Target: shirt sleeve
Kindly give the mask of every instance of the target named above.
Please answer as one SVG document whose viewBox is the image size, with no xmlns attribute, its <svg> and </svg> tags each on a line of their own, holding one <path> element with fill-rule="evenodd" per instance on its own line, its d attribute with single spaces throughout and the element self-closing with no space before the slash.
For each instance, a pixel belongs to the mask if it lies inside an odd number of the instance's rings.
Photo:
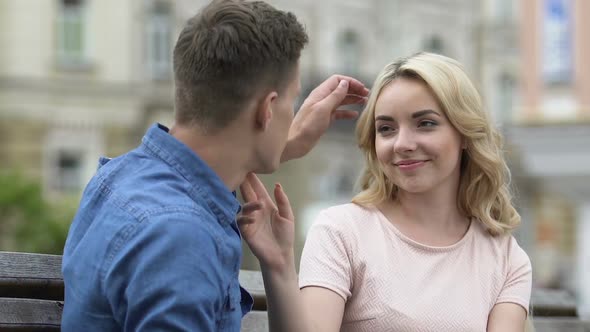
<svg viewBox="0 0 590 332">
<path fill-rule="evenodd" d="M 317 218 L 308 233 L 300 261 L 299 284 L 300 288 L 311 286 L 316 286 L 330 289 L 342 297 L 345 301 L 351 296 L 352 282 L 352 271 L 350 249 L 349 247 L 352 242 L 344 231 L 345 227 L 336 223 L 344 223 L 344 220 L 332 220 L 324 210 Z"/>
<path fill-rule="evenodd" d="M 104 276 L 103 285 L 108 300 L 116 318 L 125 331 L 216 331 L 216 313 L 224 304 L 224 294 L 228 293 L 223 281 L 223 271 L 218 247 L 212 233 L 208 231 L 206 223 L 198 223 L 195 216 L 178 216 L 174 218 L 168 217 L 144 221 L 135 225 L 139 230 L 129 230 L 129 239 L 115 255 Z"/>
<path fill-rule="evenodd" d="M 525 309 L 528 315 L 532 284 L 532 266 L 529 257 L 521 247 L 517 243 L 515 239 L 511 237 L 509 249 L 508 264 L 509 267 L 504 285 L 497 299 L 496 304 L 503 303 L 513 303 L 521 305 Z"/>
</svg>

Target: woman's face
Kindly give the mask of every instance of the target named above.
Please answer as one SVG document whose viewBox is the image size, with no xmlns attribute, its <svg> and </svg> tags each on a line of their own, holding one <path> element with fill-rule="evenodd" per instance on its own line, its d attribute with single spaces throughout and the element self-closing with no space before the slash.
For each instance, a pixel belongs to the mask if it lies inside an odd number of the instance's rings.
<svg viewBox="0 0 590 332">
<path fill-rule="evenodd" d="M 415 193 L 425 193 L 444 186 L 449 186 L 449 189 L 458 188 L 460 173 L 460 161 L 462 149 L 462 138 L 458 131 L 454 128 L 445 115 L 432 92 L 424 82 L 415 79 L 399 78 L 385 86 L 379 96 L 375 106 L 375 143 L 376 155 L 385 174 L 402 192 Z"/>
</svg>

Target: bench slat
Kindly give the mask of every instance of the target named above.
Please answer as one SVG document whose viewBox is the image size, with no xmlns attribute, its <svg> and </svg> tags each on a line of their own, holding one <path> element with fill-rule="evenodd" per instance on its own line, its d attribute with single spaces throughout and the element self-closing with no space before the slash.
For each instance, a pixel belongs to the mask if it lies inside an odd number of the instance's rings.
<svg viewBox="0 0 590 332">
<path fill-rule="evenodd" d="M 63 304 L 61 301 L 22 299 L 0 298 L 0 331 L 59 331 Z M 262 311 L 252 311 L 243 318 L 241 332 L 253 332 L 268 331 L 268 320 L 267 313 Z"/>
<path fill-rule="evenodd" d="M 61 266 L 62 258 L 60 255 L 39 254 L 11 252 L 0 252 L 0 277 L 20 278 L 31 279 L 51 279 L 62 280 Z"/>
<path fill-rule="evenodd" d="M 46 299 L 63 301 L 64 286 L 61 270 L 61 263 L 62 259 L 60 255 L 56 255 L 10 252 L 0 252 L 0 297 Z M 266 310 L 266 299 L 263 282 L 260 272 L 254 271 L 241 270 L 239 276 L 241 285 L 251 293 L 254 299 L 254 310 Z"/>
<path fill-rule="evenodd" d="M 266 300 L 266 296 L 262 276 L 260 272 L 258 271 L 240 270 L 239 279 L 241 286 L 245 288 L 252 296 L 254 300 L 253 310 L 267 311 Z"/>
<path fill-rule="evenodd" d="M 0 252 L 0 297 L 23 298 L 29 298 L 55 300 L 63 300 L 64 287 L 61 269 L 61 256 L 57 255 L 40 254 L 9 252 Z"/>
<path fill-rule="evenodd" d="M 63 302 L 59 301 L 44 300 L 5 298 L 0 298 L 0 331 L 59 331 L 63 306 Z"/>
<path fill-rule="evenodd" d="M 241 332 L 256 332 L 269 331 L 268 320 L 267 312 L 263 311 L 252 311 L 245 316 L 242 320 Z"/>
<path fill-rule="evenodd" d="M 552 317 L 539 317 L 537 318 L 533 317 L 533 324 L 535 327 L 535 332 L 586 332 L 590 331 L 590 321 L 582 321 L 578 319 L 574 318 L 569 318 L 561 317 L 556 318 Z"/>
<path fill-rule="evenodd" d="M 568 291 L 557 289 L 534 288 L 531 296 L 531 302 L 533 306 L 533 310 L 532 312 L 533 316 L 568 317 L 577 317 L 577 304 L 575 298 Z"/>
</svg>

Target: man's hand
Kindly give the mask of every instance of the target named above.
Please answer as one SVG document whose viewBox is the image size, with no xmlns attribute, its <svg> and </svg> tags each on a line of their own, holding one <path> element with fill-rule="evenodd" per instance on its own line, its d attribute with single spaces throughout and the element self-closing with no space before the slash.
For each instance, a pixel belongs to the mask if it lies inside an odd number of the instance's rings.
<svg viewBox="0 0 590 332">
<path fill-rule="evenodd" d="M 289 131 L 288 141 L 281 157 L 281 162 L 283 162 L 304 156 L 313 148 L 319 139 L 326 131 L 329 127 L 332 121 L 338 119 L 355 119 L 359 114 L 355 111 L 337 109 L 342 105 L 365 104 L 369 91 L 361 82 L 351 77 L 337 75 L 333 75 L 313 90 L 304 102 L 295 117 Z"/>
<path fill-rule="evenodd" d="M 245 203 L 237 220 L 242 236 L 254 254 L 260 261 L 261 267 L 273 270 L 284 270 L 294 267 L 294 237 L 295 231 L 293 213 L 288 198 L 278 183 L 274 186 L 275 205 L 262 183 L 255 174 L 249 173 L 239 188 Z"/>
</svg>

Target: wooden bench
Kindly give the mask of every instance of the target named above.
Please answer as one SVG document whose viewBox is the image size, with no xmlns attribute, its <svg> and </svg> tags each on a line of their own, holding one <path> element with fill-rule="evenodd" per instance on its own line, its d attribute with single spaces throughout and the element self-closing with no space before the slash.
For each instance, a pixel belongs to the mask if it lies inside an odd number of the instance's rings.
<svg viewBox="0 0 590 332">
<path fill-rule="evenodd" d="M 59 331 L 63 304 L 64 285 L 61 270 L 61 256 L 57 255 L 22 253 L 0 252 L 0 331 Z M 567 331 L 578 332 L 590 332 L 590 323 L 579 320 L 576 313 L 576 305 L 573 297 L 563 291 L 541 290 L 536 289 L 532 296 L 534 323 L 537 332 L 563 332 Z M 239 277 L 241 285 L 247 289 L 254 297 L 254 311 L 245 316 L 242 322 L 242 332 L 253 332 L 268 331 L 268 320 L 266 310 L 266 299 L 264 287 L 260 272 L 242 270 Z"/>
<path fill-rule="evenodd" d="M 578 317 L 576 301 L 573 295 L 562 289 L 553 289 L 535 288 L 530 299 L 533 306 L 533 315 L 543 317 Z"/>
<path fill-rule="evenodd" d="M 577 311 L 576 301 L 573 295 L 562 289 L 549 289 L 535 288 L 531 297 L 533 321 L 535 328 L 535 332 L 590 332 L 590 322 L 580 320 Z"/>
<path fill-rule="evenodd" d="M 0 331 L 60 331 L 60 327 L 64 295 L 64 285 L 61 270 L 61 256 L 56 255 L 4 252 L 0 252 Z M 240 275 L 240 283 L 254 296 L 254 310 L 244 317 L 241 332 L 255 332 L 268 331 L 268 320 L 266 312 L 266 300 L 262 278 L 260 272 L 241 270 Z"/>
</svg>

